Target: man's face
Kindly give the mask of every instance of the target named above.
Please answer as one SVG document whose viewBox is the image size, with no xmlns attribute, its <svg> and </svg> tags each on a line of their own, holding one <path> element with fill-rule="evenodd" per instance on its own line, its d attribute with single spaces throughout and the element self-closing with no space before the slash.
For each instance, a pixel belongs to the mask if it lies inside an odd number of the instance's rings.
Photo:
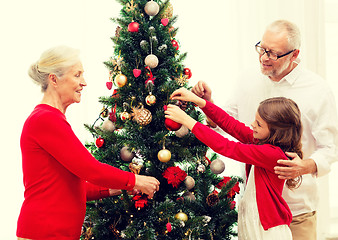
<svg viewBox="0 0 338 240">
<path fill-rule="evenodd" d="M 259 56 L 259 60 L 262 74 L 266 75 L 274 81 L 279 81 L 292 70 L 292 61 L 293 53 L 291 53 L 274 61 L 269 58 L 266 53 Z M 260 46 L 266 50 L 277 54 L 278 56 L 286 53 L 293 49 L 288 49 L 288 43 L 287 38 L 285 32 L 278 32 L 278 33 L 267 30 L 264 34 L 261 41 Z"/>
</svg>

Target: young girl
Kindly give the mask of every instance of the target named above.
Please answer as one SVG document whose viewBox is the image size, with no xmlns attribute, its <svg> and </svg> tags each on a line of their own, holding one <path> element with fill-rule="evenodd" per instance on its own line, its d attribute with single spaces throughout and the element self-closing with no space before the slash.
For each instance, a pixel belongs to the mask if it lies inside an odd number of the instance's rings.
<svg viewBox="0 0 338 240">
<path fill-rule="evenodd" d="M 301 116 L 298 106 L 292 100 L 281 97 L 267 99 L 260 103 L 251 129 L 227 114 L 227 113 L 215 105 L 197 96 L 186 89 L 182 88 L 177 90 L 171 95 L 171 99 L 195 102 L 207 116 L 225 131 L 240 141 L 233 142 L 193 119 L 177 106 L 170 104 L 165 112 L 166 117 L 184 125 L 191 130 L 196 137 L 216 152 L 230 158 L 247 164 L 247 184 L 245 192 L 238 208 L 238 240 L 248 239 L 271 240 L 291 240 L 292 236 L 289 227 L 292 217 L 291 211 L 282 197 L 282 192 L 285 181 L 281 179 L 273 172 L 278 159 L 288 159 L 284 152 L 295 152 L 302 158 L 301 145 L 301 137 L 302 133 Z M 296 187 L 298 182 L 294 180 L 288 180 L 286 184 L 290 188 Z"/>
</svg>

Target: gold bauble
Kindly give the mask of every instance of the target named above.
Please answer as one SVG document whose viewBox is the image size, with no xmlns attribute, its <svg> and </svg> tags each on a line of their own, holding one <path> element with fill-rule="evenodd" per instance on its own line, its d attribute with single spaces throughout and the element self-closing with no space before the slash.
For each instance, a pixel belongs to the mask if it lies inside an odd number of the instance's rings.
<svg viewBox="0 0 338 240">
<path fill-rule="evenodd" d="M 171 157 L 171 153 L 170 151 L 166 149 L 163 149 L 158 152 L 158 157 L 159 161 L 163 162 L 167 162 L 170 161 Z"/>
<path fill-rule="evenodd" d="M 184 222 L 188 220 L 188 216 L 184 213 L 181 211 L 175 215 L 175 218 L 179 220 L 184 221 Z"/>
<path fill-rule="evenodd" d="M 147 105 L 151 106 L 155 104 L 156 102 L 156 97 L 154 95 L 150 94 L 146 97 L 146 99 L 145 100 Z"/>
<path fill-rule="evenodd" d="M 124 121 L 129 120 L 131 117 L 129 113 L 127 112 L 122 112 L 120 115 L 121 120 Z"/>
<path fill-rule="evenodd" d="M 115 84 L 119 87 L 123 87 L 127 82 L 127 78 L 124 74 L 120 73 L 121 74 L 116 75 L 115 80 Z"/>
<path fill-rule="evenodd" d="M 138 108 L 132 108 L 133 112 L 132 114 L 133 118 L 133 120 L 137 122 L 139 125 L 144 126 L 149 124 L 152 120 L 152 116 L 151 112 L 147 109 L 143 107 L 143 104 L 142 107 Z"/>
</svg>

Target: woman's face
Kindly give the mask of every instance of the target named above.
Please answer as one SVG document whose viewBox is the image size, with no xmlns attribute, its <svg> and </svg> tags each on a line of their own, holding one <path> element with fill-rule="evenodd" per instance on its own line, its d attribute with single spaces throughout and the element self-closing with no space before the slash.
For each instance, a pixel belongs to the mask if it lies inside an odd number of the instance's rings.
<svg viewBox="0 0 338 240">
<path fill-rule="evenodd" d="M 253 130 L 253 134 L 254 138 L 262 140 L 262 139 L 266 139 L 269 136 L 270 132 L 269 127 L 268 129 L 268 124 L 262 119 L 258 113 L 257 111 L 256 113 L 255 120 L 251 125 Z"/>
<path fill-rule="evenodd" d="M 58 82 L 57 89 L 56 89 L 58 93 L 62 103 L 64 106 L 68 106 L 73 103 L 79 103 L 81 100 L 81 92 L 83 89 L 83 87 L 87 85 L 84 79 L 83 72 L 84 72 L 83 67 L 81 62 L 78 62 L 78 63 L 69 68 L 62 77 L 60 77 Z"/>
</svg>

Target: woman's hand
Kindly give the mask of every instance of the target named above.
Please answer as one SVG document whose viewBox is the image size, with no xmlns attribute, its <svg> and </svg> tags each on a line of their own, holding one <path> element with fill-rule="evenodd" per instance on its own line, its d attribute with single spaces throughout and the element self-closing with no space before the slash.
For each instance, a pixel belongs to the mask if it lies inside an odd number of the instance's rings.
<svg viewBox="0 0 338 240">
<path fill-rule="evenodd" d="M 191 130 L 195 124 L 196 122 L 196 120 L 195 120 L 189 116 L 181 109 L 177 106 L 172 104 L 168 104 L 170 105 L 167 105 L 167 109 L 164 113 L 166 114 L 165 117 L 170 119 L 185 126 Z"/>
<path fill-rule="evenodd" d="M 196 104 L 201 108 L 205 106 L 205 100 L 199 97 L 190 91 L 185 88 L 181 88 L 175 91 L 174 91 L 170 97 L 172 99 L 184 101 L 187 101 L 192 102 Z"/>
<path fill-rule="evenodd" d="M 116 189 L 109 189 L 109 196 L 111 196 L 120 195 L 122 192 L 122 190 Z"/>
<path fill-rule="evenodd" d="M 159 189 L 160 182 L 155 178 L 153 177 L 141 175 L 135 175 L 135 184 L 134 189 L 136 189 L 140 191 L 145 194 L 147 194 L 150 199 L 152 198 L 156 191 L 160 190 Z"/>
</svg>

